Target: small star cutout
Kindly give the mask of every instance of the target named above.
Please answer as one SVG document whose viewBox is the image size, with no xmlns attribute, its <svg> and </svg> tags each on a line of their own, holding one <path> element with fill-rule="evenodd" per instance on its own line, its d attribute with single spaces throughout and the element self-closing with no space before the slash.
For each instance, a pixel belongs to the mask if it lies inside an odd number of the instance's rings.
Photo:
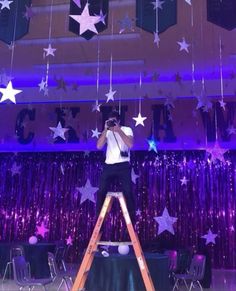
<svg viewBox="0 0 236 291">
<path fill-rule="evenodd" d="M 232 125 L 230 125 L 227 129 L 228 134 L 229 136 L 233 134 L 236 134 L 236 128 Z"/>
<path fill-rule="evenodd" d="M 96 103 L 92 105 L 92 112 L 96 112 L 94 111 L 100 112 L 100 106 L 103 104 L 98 104 L 98 102 L 96 102 Z"/>
<path fill-rule="evenodd" d="M 69 244 L 71 246 L 73 243 L 73 241 L 70 235 L 66 240 L 67 247 Z"/>
<path fill-rule="evenodd" d="M 162 216 L 154 217 L 155 221 L 159 224 L 158 231 L 158 235 L 165 231 L 166 230 L 172 234 L 174 235 L 175 234 L 174 232 L 173 225 L 177 220 L 177 218 L 176 217 L 172 217 L 170 216 L 168 211 L 166 207 L 165 206 L 164 212 L 163 210 Z"/>
<path fill-rule="evenodd" d="M 162 9 L 163 9 L 162 5 L 163 5 L 165 1 L 155 0 L 157 1 L 152 2 L 153 7 L 154 5 L 153 9 L 159 9 L 157 8 Z"/>
<path fill-rule="evenodd" d="M 42 222 L 41 225 L 36 226 L 37 229 L 36 234 L 39 235 L 40 235 L 44 238 L 46 233 L 50 230 L 49 229 L 45 227 L 44 222 Z"/>
<path fill-rule="evenodd" d="M 157 142 L 152 136 L 152 138 L 148 140 L 149 147 L 148 151 L 152 151 L 152 150 L 157 153 Z"/>
<path fill-rule="evenodd" d="M 185 176 L 181 179 L 180 178 L 181 184 L 181 186 L 186 185 L 187 185 L 188 180 L 187 180 Z"/>
<path fill-rule="evenodd" d="M 1 5 L 1 10 L 3 10 L 4 8 L 8 8 L 6 9 L 10 10 L 10 4 L 14 1 L 2 0 L 0 2 L 0 3 L 2 6 Z"/>
<path fill-rule="evenodd" d="M 225 109 L 226 104 L 223 99 L 221 99 L 220 101 L 219 99 L 220 107 L 223 108 L 224 111 Z"/>
<path fill-rule="evenodd" d="M 139 175 L 136 175 L 133 168 L 132 167 L 131 174 L 131 178 L 133 183 L 136 184 L 137 181 L 136 181 L 139 177 Z"/>
<path fill-rule="evenodd" d="M 88 178 L 84 187 L 79 187 L 79 191 L 82 195 L 81 196 L 80 204 L 82 204 L 84 201 L 89 200 L 93 202 L 94 203 L 95 203 L 95 199 L 94 195 L 98 190 L 100 188 L 94 187 L 92 187 L 92 186 L 89 179 Z"/>
</svg>

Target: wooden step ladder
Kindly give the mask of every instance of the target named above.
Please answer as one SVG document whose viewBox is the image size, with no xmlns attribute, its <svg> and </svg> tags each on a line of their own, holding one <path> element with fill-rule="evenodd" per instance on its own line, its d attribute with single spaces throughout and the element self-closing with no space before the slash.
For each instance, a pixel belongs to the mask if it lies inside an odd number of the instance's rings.
<svg viewBox="0 0 236 291">
<path fill-rule="evenodd" d="M 145 286 L 147 291 L 153 291 L 155 290 L 142 250 L 138 237 L 135 232 L 128 212 L 125 200 L 123 193 L 119 192 L 108 192 L 101 210 L 91 237 L 83 259 L 73 286 L 71 291 L 80 291 L 84 290 L 85 283 L 95 255 L 98 245 L 114 245 L 123 244 L 123 243 L 109 242 L 100 242 L 101 235 L 100 230 L 105 218 L 106 214 L 110 211 L 114 198 L 118 198 L 122 211 L 127 227 L 131 242 L 125 242 L 124 244 L 128 244 L 133 245 L 134 250 Z"/>
</svg>

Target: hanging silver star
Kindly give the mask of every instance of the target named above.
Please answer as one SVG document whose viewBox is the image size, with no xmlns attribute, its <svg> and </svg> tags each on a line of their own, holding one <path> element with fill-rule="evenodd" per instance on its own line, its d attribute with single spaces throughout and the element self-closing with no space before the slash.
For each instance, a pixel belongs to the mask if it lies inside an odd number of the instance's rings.
<svg viewBox="0 0 236 291">
<path fill-rule="evenodd" d="M 158 48 L 159 46 L 160 40 L 159 33 L 158 32 L 154 32 L 154 43 L 158 44 L 157 45 Z"/>
<path fill-rule="evenodd" d="M 35 17 L 35 13 L 33 11 L 31 6 L 29 6 L 25 5 L 25 8 L 26 10 L 27 11 L 23 12 L 23 17 L 27 19 L 28 20 L 32 18 L 34 15 Z"/>
<path fill-rule="evenodd" d="M 144 125 L 144 120 L 148 119 L 146 118 L 148 117 L 142 117 L 140 112 L 139 112 L 137 117 L 133 117 L 133 120 L 137 121 L 136 122 L 135 127 L 139 125 L 145 126 Z"/>
<path fill-rule="evenodd" d="M 70 129 L 66 128 L 63 128 L 61 124 L 61 122 L 59 122 L 57 126 L 58 127 L 50 127 L 48 128 L 54 132 L 53 139 L 54 137 L 54 139 L 58 137 L 60 137 L 65 140 L 66 140 L 65 135 L 65 133 Z"/>
<path fill-rule="evenodd" d="M 46 90 L 45 89 L 46 83 L 46 80 L 45 82 L 43 77 L 41 81 L 38 85 L 39 87 L 39 92 L 42 91 Z"/>
<path fill-rule="evenodd" d="M 81 15 L 70 15 L 70 17 L 80 24 L 80 28 L 79 35 L 80 35 L 89 30 L 97 34 L 98 34 L 98 32 L 95 26 L 99 21 L 100 23 L 100 16 L 91 16 L 89 13 L 89 5 L 90 4 L 86 3 Z"/>
<path fill-rule="evenodd" d="M 49 55 L 55 56 L 54 52 L 57 50 L 54 48 L 53 49 L 50 43 L 48 46 L 48 48 L 44 48 L 43 50 L 45 51 L 46 55 L 44 56 L 51 56 Z"/>
<path fill-rule="evenodd" d="M 226 104 L 223 99 L 221 99 L 220 101 L 219 99 L 220 107 L 223 108 L 224 111 L 225 109 Z"/>
<path fill-rule="evenodd" d="M 100 134 L 102 133 L 98 131 L 98 128 L 94 129 L 96 130 L 92 130 L 92 138 L 95 137 L 98 139 Z"/>
<path fill-rule="evenodd" d="M 225 163 L 224 155 L 228 150 L 229 149 L 224 149 L 219 146 L 218 142 L 217 141 L 212 149 L 212 147 L 210 148 L 206 148 L 206 152 L 210 154 L 211 156 L 211 160 L 213 163 L 217 160 L 221 161 L 221 162 Z"/>
<path fill-rule="evenodd" d="M 10 81 L 7 86 L 6 88 L 0 88 L 0 93 L 2 93 L 3 94 L 1 98 L 0 103 L 1 103 L 6 100 L 10 100 L 12 102 L 16 104 L 16 102 L 15 95 L 21 93 L 22 91 L 23 90 L 19 90 L 13 89 L 12 84 L 12 82 Z"/>
<path fill-rule="evenodd" d="M 113 101 L 114 101 L 114 95 L 116 92 L 117 91 L 112 91 L 112 87 L 110 87 L 109 92 L 106 94 L 105 95 L 107 98 L 106 102 L 107 104 L 110 100 Z"/>
<path fill-rule="evenodd" d="M 182 51 L 183 50 L 187 52 L 188 53 L 189 53 L 188 46 L 189 48 L 190 44 L 186 43 L 185 39 L 183 36 L 182 41 L 180 41 L 176 42 L 180 45 L 180 47 L 179 51 Z"/>
<path fill-rule="evenodd" d="M 97 101 L 96 103 L 92 105 L 92 112 L 96 112 L 94 111 L 100 112 L 100 106 L 103 104 L 99 104 Z"/>
<path fill-rule="evenodd" d="M 17 166 L 16 162 L 14 162 L 11 168 L 12 177 L 13 176 L 17 174 L 20 174 L 21 172 L 21 166 Z"/>
<path fill-rule="evenodd" d="M 103 14 L 103 12 L 101 8 L 100 13 L 98 16 L 96 13 L 96 16 L 100 17 L 100 21 L 98 22 L 102 22 L 105 26 L 106 25 L 105 18 L 106 18 L 106 14 Z"/>
<path fill-rule="evenodd" d="M 162 9 L 163 9 L 162 5 L 163 5 L 165 1 L 155 0 L 157 1 L 152 2 L 153 7 L 154 5 L 153 9 L 159 9 L 157 8 Z"/>
</svg>

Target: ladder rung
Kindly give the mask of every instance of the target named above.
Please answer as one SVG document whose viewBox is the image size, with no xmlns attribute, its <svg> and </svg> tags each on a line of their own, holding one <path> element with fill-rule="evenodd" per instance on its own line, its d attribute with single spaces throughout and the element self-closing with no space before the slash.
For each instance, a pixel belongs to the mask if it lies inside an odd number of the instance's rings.
<svg viewBox="0 0 236 291">
<path fill-rule="evenodd" d="M 118 242 L 104 241 L 101 241 L 97 242 L 97 245 L 102 245 L 113 246 L 128 245 L 133 245 L 132 242 Z"/>
</svg>

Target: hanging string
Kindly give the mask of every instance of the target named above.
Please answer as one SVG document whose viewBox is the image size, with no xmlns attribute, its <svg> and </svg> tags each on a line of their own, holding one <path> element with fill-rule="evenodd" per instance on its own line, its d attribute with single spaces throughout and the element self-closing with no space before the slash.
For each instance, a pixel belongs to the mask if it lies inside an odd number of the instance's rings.
<svg viewBox="0 0 236 291">
<path fill-rule="evenodd" d="M 159 39 L 158 41 L 159 37 L 159 22 L 158 24 L 159 20 L 159 10 L 158 12 L 159 8 L 157 7 L 158 5 L 157 4 L 158 0 L 156 0 L 156 8 L 157 6 L 156 11 L 156 31 L 157 37 L 156 35 L 157 39 L 157 45 L 159 48 Z"/>
<path fill-rule="evenodd" d="M 13 39 L 11 45 L 11 54 L 10 69 L 10 77 L 12 77 L 13 64 L 14 60 L 15 45 L 16 29 L 18 12 L 18 1 L 15 1 L 16 6 L 15 13 L 14 29 L 13 32 Z"/>
<path fill-rule="evenodd" d="M 216 142 L 218 142 L 218 130 L 217 115 L 217 109 L 215 104 L 215 134 Z"/>
<path fill-rule="evenodd" d="M 55 0 L 51 0 L 50 12 L 49 23 L 49 31 L 48 42 L 50 45 L 51 41 L 52 29 L 53 11 L 53 1 Z M 50 64 L 49 58 L 47 58 L 46 69 L 45 87 L 46 89 L 48 86 L 48 80 L 49 76 Z"/>
<path fill-rule="evenodd" d="M 142 76 L 140 71 L 140 75 L 139 84 L 140 92 L 141 94 L 142 82 Z M 139 100 L 139 113 L 141 113 L 141 95 L 140 93 Z"/>
<path fill-rule="evenodd" d="M 191 43 L 192 47 L 192 55 L 191 53 L 192 62 L 191 66 L 192 72 L 192 89 L 194 95 L 195 93 L 195 81 L 196 83 L 195 76 L 195 71 L 194 54 L 194 49 L 193 32 L 194 21 L 193 8 L 193 3 L 191 6 L 191 21 L 192 35 L 192 39 Z"/>
<path fill-rule="evenodd" d="M 224 98 L 224 91 L 223 82 L 223 78 L 222 63 L 222 43 L 221 36 L 219 36 L 219 43 L 220 59 L 220 77 L 221 93 L 221 98 L 222 102 Z"/>
</svg>

